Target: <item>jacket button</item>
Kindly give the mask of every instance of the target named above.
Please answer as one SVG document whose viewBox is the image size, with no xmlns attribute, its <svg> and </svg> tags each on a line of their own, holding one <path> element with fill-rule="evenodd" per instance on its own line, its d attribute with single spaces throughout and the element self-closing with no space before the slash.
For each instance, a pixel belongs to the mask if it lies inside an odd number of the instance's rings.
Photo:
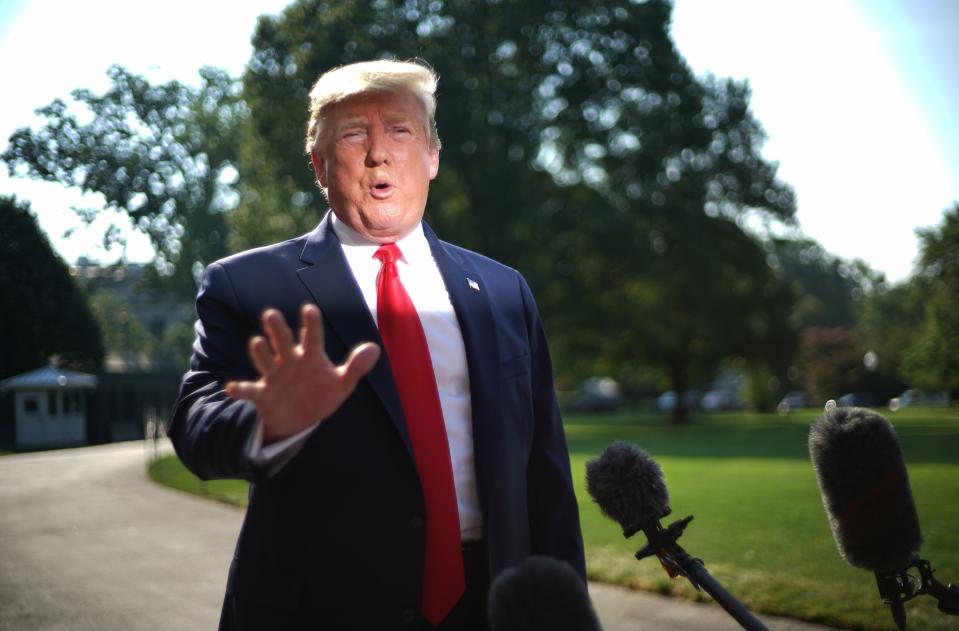
<svg viewBox="0 0 959 631">
<path fill-rule="evenodd" d="M 401 617 L 402 621 L 407 624 L 414 622 L 416 615 L 415 611 L 411 609 L 406 609 L 402 611 Z"/>
<path fill-rule="evenodd" d="M 423 519 L 419 516 L 414 516 L 410 521 L 411 527 L 415 529 L 421 528 L 423 525 Z"/>
</svg>

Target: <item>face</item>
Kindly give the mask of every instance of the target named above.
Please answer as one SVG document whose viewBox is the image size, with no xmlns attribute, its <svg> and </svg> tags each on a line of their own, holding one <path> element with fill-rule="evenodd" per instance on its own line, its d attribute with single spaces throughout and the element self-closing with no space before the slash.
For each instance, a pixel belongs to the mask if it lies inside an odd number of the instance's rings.
<svg viewBox="0 0 959 631">
<path fill-rule="evenodd" d="M 439 163 L 439 149 L 430 148 L 424 109 L 417 97 L 408 92 L 393 93 L 375 92 L 355 96 L 330 106 L 325 114 L 323 135 L 311 157 L 318 182 L 326 188 L 331 208 L 338 218 L 368 240 L 379 243 L 393 242 L 409 233 L 422 219 L 427 199 L 429 184 L 437 175 Z"/>
</svg>

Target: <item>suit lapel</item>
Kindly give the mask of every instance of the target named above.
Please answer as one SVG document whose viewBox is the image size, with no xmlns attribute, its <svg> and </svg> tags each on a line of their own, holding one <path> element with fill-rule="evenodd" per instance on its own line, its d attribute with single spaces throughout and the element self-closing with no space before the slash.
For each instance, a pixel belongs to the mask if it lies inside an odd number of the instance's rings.
<svg viewBox="0 0 959 631">
<path fill-rule="evenodd" d="M 424 222 L 424 232 L 446 287 L 463 336 L 470 380 L 474 444 L 478 484 L 485 468 L 481 458 L 488 453 L 486 435 L 492 428 L 488 425 L 497 418 L 492 408 L 497 400 L 498 347 L 486 283 L 483 277 L 465 257 L 441 242 Z M 344 349 L 349 349 L 361 342 L 372 341 L 382 346 L 382 341 L 332 228 L 329 213 L 307 240 L 301 255 L 302 267 L 296 272 L 320 308 L 325 324 L 342 342 Z M 388 361 L 384 353 L 366 379 L 383 403 L 393 423 L 412 457 L 412 448 L 395 384 Z"/>
<path fill-rule="evenodd" d="M 301 260 L 305 265 L 296 272 L 313 297 L 321 311 L 323 319 L 328 328 L 342 341 L 344 349 L 350 349 L 361 342 L 372 341 L 382 346 L 382 340 L 346 260 L 331 224 L 329 212 L 308 240 L 301 255 Z M 365 377 L 383 403 L 394 425 L 412 456 L 412 449 L 395 384 L 388 361 L 384 352 L 371 372 Z"/>
</svg>

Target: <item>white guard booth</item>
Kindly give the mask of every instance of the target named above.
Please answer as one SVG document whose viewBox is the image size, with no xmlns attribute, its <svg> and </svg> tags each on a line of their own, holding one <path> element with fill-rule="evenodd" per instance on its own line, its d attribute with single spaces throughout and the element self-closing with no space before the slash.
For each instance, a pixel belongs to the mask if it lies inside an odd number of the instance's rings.
<svg viewBox="0 0 959 631">
<path fill-rule="evenodd" d="M 86 420 L 86 400 L 88 390 L 95 388 L 98 382 L 95 375 L 48 366 L 0 381 L 0 391 L 12 391 L 14 395 L 15 423 L 15 442 L 18 448 L 31 448 L 82 445 L 87 441 Z"/>
</svg>

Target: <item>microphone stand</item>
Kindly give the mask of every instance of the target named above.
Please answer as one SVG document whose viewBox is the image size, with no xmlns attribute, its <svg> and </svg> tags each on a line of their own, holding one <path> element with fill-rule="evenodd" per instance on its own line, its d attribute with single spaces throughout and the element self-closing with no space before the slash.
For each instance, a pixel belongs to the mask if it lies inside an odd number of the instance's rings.
<svg viewBox="0 0 959 631">
<path fill-rule="evenodd" d="M 959 587 L 952 584 L 945 586 L 934 577 L 935 571 L 928 561 L 919 559 L 901 571 L 875 574 L 881 598 L 889 606 L 896 625 L 902 631 L 906 630 L 906 614 L 903 603 L 922 594 L 928 594 L 937 599 L 939 611 L 951 615 L 959 615 Z M 908 573 L 911 568 L 919 572 L 918 577 Z"/>
<path fill-rule="evenodd" d="M 706 569 L 702 561 L 690 555 L 676 542 L 694 516 L 689 516 L 670 524 L 665 530 L 657 520 L 648 525 L 624 530 L 624 535 L 628 538 L 641 529 L 646 535 L 649 543 L 634 554 L 638 560 L 654 555 L 658 557 L 661 563 L 671 578 L 681 575 L 687 578 L 696 590 L 704 590 L 747 631 L 768 631 L 768 628 L 726 590 Z M 668 507 L 663 517 L 671 512 Z"/>
</svg>

